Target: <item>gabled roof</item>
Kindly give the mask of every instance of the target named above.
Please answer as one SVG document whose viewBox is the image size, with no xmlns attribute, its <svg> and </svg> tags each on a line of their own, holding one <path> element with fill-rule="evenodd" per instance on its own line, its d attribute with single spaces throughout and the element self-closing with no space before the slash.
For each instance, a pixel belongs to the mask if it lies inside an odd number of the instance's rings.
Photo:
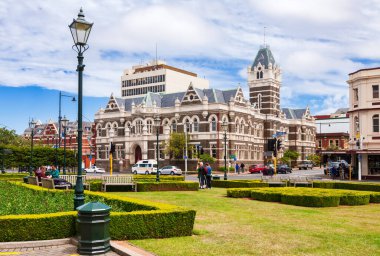
<svg viewBox="0 0 380 256">
<path fill-rule="evenodd" d="M 287 119 L 302 119 L 304 115 L 307 110 L 306 108 L 304 109 L 297 109 L 283 108 L 282 110 L 284 114 L 285 114 Z"/>
</svg>

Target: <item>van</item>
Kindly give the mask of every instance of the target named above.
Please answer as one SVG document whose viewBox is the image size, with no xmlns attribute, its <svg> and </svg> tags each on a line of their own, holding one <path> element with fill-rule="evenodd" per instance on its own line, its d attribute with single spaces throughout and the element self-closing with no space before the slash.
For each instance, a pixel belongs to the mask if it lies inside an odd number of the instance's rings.
<svg viewBox="0 0 380 256">
<path fill-rule="evenodd" d="M 157 171 L 157 161 L 155 160 L 141 160 L 136 163 L 136 164 L 132 166 L 132 173 L 135 174 L 144 174 L 148 175 L 149 174 L 156 173 Z"/>
</svg>

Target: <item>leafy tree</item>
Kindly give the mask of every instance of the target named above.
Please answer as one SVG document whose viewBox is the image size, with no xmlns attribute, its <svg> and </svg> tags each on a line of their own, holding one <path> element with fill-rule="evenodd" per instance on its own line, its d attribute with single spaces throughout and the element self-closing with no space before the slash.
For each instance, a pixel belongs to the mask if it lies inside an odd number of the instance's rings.
<svg viewBox="0 0 380 256">
<path fill-rule="evenodd" d="M 321 160 L 321 156 L 316 154 L 311 154 L 313 155 L 310 155 L 306 158 L 311 161 L 312 161 L 314 165 L 320 165 Z"/>
<path fill-rule="evenodd" d="M 281 158 L 287 161 L 288 161 L 289 165 L 291 166 L 292 161 L 296 161 L 298 158 L 300 154 L 296 151 L 290 150 L 286 150 L 284 153 L 283 158 Z"/>
<path fill-rule="evenodd" d="M 26 145 L 28 142 L 23 137 L 16 134 L 15 130 L 9 130 L 3 127 L 4 128 L 0 128 L 0 145 L 12 145 L 19 146 Z"/>
<path fill-rule="evenodd" d="M 170 158 L 181 159 L 182 159 L 184 154 L 186 143 L 185 133 L 171 133 L 169 141 L 166 145 L 165 150 L 165 154 L 171 155 L 170 156 Z M 188 144 L 188 151 L 192 151 L 193 146 Z M 190 139 L 190 136 L 188 134 L 187 141 L 191 140 Z"/>
<path fill-rule="evenodd" d="M 200 155 L 200 160 L 205 163 L 207 162 L 211 164 L 215 162 L 215 158 L 214 158 L 208 154 L 204 154 Z"/>
</svg>

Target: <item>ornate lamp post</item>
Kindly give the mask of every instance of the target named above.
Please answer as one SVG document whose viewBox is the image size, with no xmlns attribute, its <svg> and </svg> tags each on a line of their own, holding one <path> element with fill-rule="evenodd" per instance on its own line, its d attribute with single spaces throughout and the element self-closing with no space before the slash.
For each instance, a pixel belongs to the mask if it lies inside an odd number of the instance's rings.
<svg viewBox="0 0 380 256">
<path fill-rule="evenodd" d="M 61 122 L 63 127 L 64 146 L 64 155 L 63 170 L 63 174 L 66 175 L 66 130 L 69 120 L 64 116 L 62 120 L 61 118 Z"/>
<path fill-rule="evenodd" d="M 227 180 L 227 135 L 228 127 L 228 123 L 225 119 L 222 124 L 222 128 L 224 132 L 224 168 L 225 166 L 224 171 L 224 180 Z"/>
<path fill-rule="evenodd" d="M 156 129 L 156 151 L 157 165 L 156 178 L 156 182 L 160 182 L 159 164 L 159 131 L 161 123 L 161 118 L 160 120 L 159 116 L 156 116 L 154 120 L 154 124 Z"/>
<path fill-rule="evenodd" d="M 32 121 L 29 122 L 29 127 L 31 130 L 31 152 L 29 166 L 29 175 L 32 176 L 32 165 L 33 153 L 33 149 L 34 141 L 33 143 L 34 137 L 34 129 L 36 125 L 36 120 L 35 122 L 33 118 Z"/>
<path fill-rule="evenodd" d="M 78 153 L 77 160 L 78 166 L 77 179 L 75 188 L 74 205 L 74 211 L 78 207 L 84 204 L 84 191 L 82 177 L 82 136 L 83 132 L 82 121 L 82 110 L 83 88 L 83 72 L 85 65 L 83 65 L 83 54 L 89 47 L 87 44 L 87 42 L 93 23 L 87 22 L 84 17 L 85 17 L 82 8 L 81 8 L 76 21 L 75 18 L 69 26 L 73 38 L 74 44 L 72 48 L 78 53 L 77 59 L 78 59 L 77 71 L 78 73 L 78 139 Z"/>
</svg>

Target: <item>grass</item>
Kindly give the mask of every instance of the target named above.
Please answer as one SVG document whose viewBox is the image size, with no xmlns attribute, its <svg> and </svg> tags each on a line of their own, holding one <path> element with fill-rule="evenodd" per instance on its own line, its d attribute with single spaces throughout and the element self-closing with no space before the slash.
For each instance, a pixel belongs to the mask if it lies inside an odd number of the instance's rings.
<svg viewBox="0 0 380 256">
<path fill-rule="evenodd" d="M 244 199 L 226 198 L 226 189 L 217 188 L 206 190 L 183 192 L 155 192 L 133 193 L 113 193 L 119 195 L 173 204 L 188 207 L 197 211 L 193 236 L 162 239 L 132 240 L 132 243 L 156 254 L 161 256 L 168 255 L 314 255 L 380 255 L 380 223 L 379 219 L 380 205 L 376 204 L 361 206 L 344 206 L 329 208 L 310 208 Z"/>
</svg>

